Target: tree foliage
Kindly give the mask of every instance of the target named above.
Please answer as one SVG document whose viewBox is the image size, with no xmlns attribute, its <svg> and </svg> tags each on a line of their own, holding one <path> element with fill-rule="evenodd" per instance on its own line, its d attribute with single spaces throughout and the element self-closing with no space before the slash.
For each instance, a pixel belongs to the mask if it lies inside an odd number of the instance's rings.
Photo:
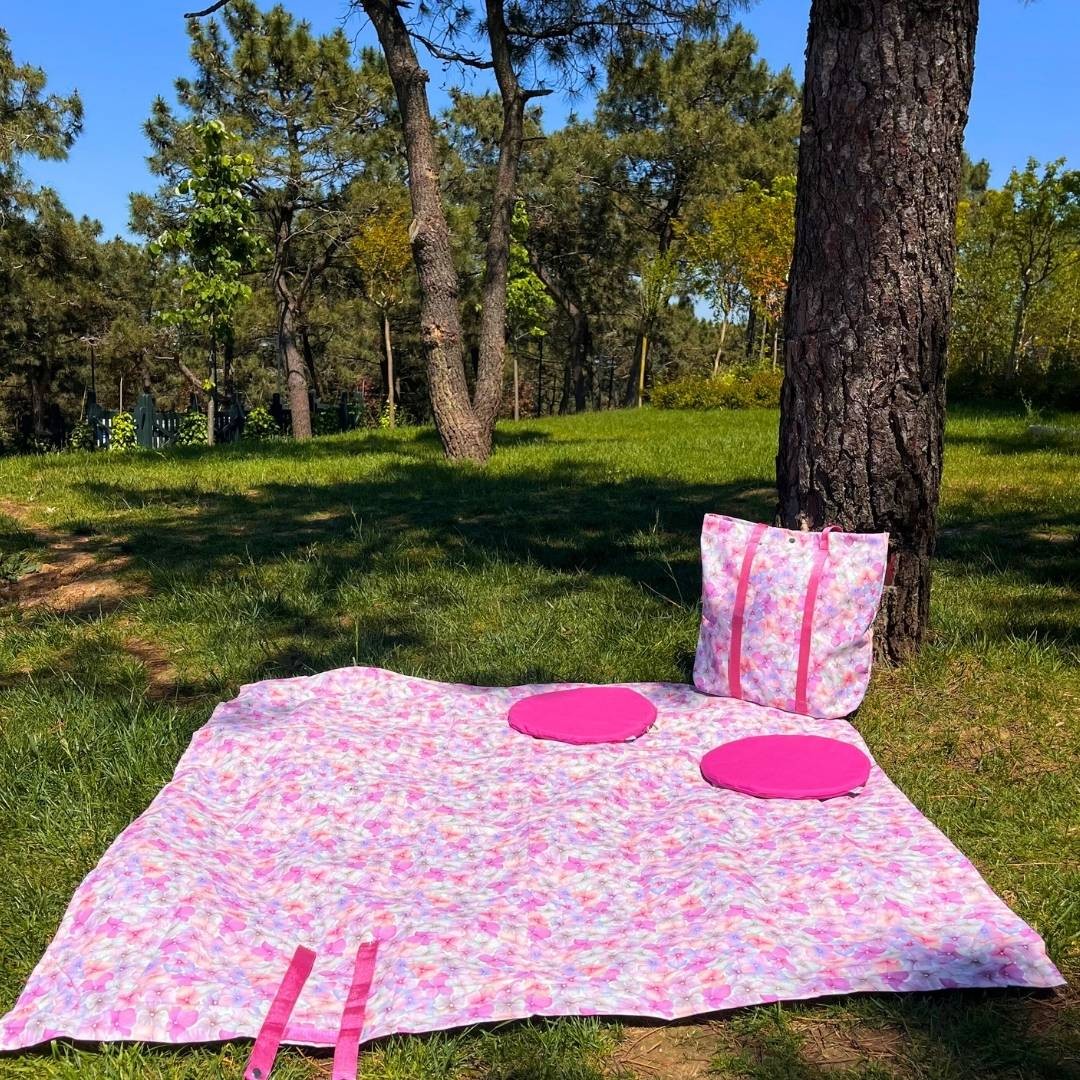
<svg viewBox="0 0 1080 1080">
<path fill-rule="evenodd" d="M 958 215 L 958 265 L 951 366 L 954 386 L 960 393 L 1017 392 L 1042 400 L 1080 401 L 1080 348 L 1080 172 L 1067 169 L 1062 159 L 1043 166 L 1031 159 L 1023 170 L 1014 170 L 1001 188 L 985 190 L 961 202 Z"/>
<path fill-rule="evenodd" d="M 20 159 L 27 156 L 43 159 L 63 160 L 82 128 L 83 108 L 79 94 L 61 95 L 46 93 L 47 78 L 43 70 L 32 65 L 15 63 L 8 34 L 0 26 L 0 210 L 4 209 L 3 203 L 16 195 L 24 185 L 18 168 Z"/>
<path fill-rule="evenodd" d="M 391 404 L 455 430 L 454 446 L 482 459 L 495 416 L 577 410 L 629 402 L 669 381 L 728 374 L 764 362 L 778 336 L 792 242 L 793 166 L 801 113 L 791 73 L 768 69 L 745 29 L 698 17 L 691 2 L 489 5 L 477 19 L 455 7 L 400 7 L 383 31 L 400 66 L 396 86 L 385 51 L 355 51 L 345 32 L 320 35 L 279 5 L 264 11 L 250 0 L 231 0 L 214 18 L 189 24 L 193 72 L 175 82 L 172 104 L 156 101 L 145 129 L 161 190 L 132 198 L 135 234 L 186 240 L 153 258 L 148 245 L 103 237 L 96 223 L 73 216 L 51 192 L 34 190 L 18 169 L 28 155 L 64 156 L 82 121 L 78 95 L 54 94 L 39 69 L 15 63 L 7 36 L 0 39 L 0 170 L 4 191 L 0 230 L 0 424 L 23 440 L 59 442 L 83 412 L 91 388 L 107 408 L 127 406 L 142 386 L 166 408 L 185 408 L 210 345 L 222 360 L 221 400 L 256 405 L 280 394 L 299 435 L 315 427 L 307 403 L 358 394 L 372 417 Z M 1023 168 L 997 189 L 989 186 L 989 164 L 965 158 L 961 166 L 960 249 L 949 391 L 1071 403 L 1080 399 L 1080 275 L 1075 242 L 1075 175 L 1061 163 Z M 221 152 L 246 166 L 226 187 L 251 206 L 246 229 L 258 244 L 225 245 L 220 263 L 181 254 L 197 238 L 198 210 L 200 126 L 213 120 L 233 134 Z M 591 83 L 598 87 L 595 105 L 555 126 L 544 118 L 545 95 Z M 450 104 L 440 116 L 416 110 L 415 92 L 444 72 Z M 480 72 L 481 92 L 468 92 L 456 78 L 463 69 Z M 406 146 L 402 93 L 412 109 L 412 147 Z M 441 61 L 425 73 L 424 55 Z"/>
<path fill-rule="evenodd" d="M 254 158 L 236 147 L 237 140 L 220 121 L 214 120 L 196 126 L 193 132 L 200 144 L 190 163 L 190 172 L 177 186 L 177 194 L 185 201 L 179 227 L 163 232 L 152 247 L 154 251 L 179 255 L 179 304 L 162 313 L 163 320 L 186 326 L 202 335 L 211 345 L 224 344 L 231 335 L 235 308 L 252 296 L 252 287 L 246 279 L 252 263 L 262 247 L 254 230 L 256 213 L 244 188 L 254 174 Z"/>
</svg>

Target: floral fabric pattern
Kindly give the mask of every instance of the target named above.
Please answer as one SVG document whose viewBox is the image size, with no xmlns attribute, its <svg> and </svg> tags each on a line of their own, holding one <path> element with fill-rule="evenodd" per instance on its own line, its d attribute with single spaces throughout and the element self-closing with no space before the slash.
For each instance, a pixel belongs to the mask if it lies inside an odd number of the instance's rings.
<svg viewBox="0 0 1080 1080">
<path fill-rule="evenodd" d="M 728 740 L 770 732 L 826 735 L 865 748 L 852 726 L 703 695 L 683 685 L 636 685 L 659 710 L 654 728 L 632 743 L 579 746 L 529 738 L 509 728 L 505 714 L 514 701 L 548 687 L 484 688 L 429 682 L 376 669 L 354 668 L 247 686 L 196 733 L 173 778 L 79 886 L 52 942 L 11 1012 L 0 1021 L 0 1049 L 22 1048 L 56 1037 L 177 1043 L 255 1036 L 297 944 L 318 954 L 285 1034 L 286 1041 L 322 1045 L 334 1043 L 360 942 L 380 942 L 363 1038 L 541 1014 L 630 1014 L 669 1018 L 761 1002 L 856 991 L 1060 984 L 1039 938 L 989 889 L 969 862 L 874 765 L 862 794 L 819 802 L 760 800 L 711 787 L 698 772 L 704 752 Z"/>
<path fill-rule="evenodd" d="M 816 717 L 845 717 L 855 710 L 865 696 L 872 660 L 872 626 L 881 599 L 887 560 L 888 534 L 830 533 L 812 616 L 806 709 L 797 708 L 796 686 L 805 601 L 822 535 L 770 527 L 763 532 L 751 563 L 746 593 L 739 667 L 742 697 L 748 701 L 789 711 L 804 711 Z M 720 515 L 706 515 L 702 531 L 703 612 L 694 670 L 694 683 L 701 692 L 730 697 L 732 688 L 728 669 L 737 592 L 744 558 L 754 527 L 752 523 Z"/>
</svg>

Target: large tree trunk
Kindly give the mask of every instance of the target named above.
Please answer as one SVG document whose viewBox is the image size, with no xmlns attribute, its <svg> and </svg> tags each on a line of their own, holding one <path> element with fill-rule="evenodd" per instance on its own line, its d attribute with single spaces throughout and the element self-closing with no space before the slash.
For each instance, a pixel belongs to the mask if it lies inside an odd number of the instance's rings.
<svg viewBox="0 0 1080 1080">
<path fill-rule="evenodd" d="M 492 193 L 491 217 L 485 248 L 485 267 L 481 290 L 481 309 L 479 335 L 479 360 L 474 401 L 477 418 L 486 429 L 490 440 L 502 398 L 506 349 L 506 300 L 512 215 L 517 195 L 516 185 L 523 142 L 525 106 L 529 96 L 522 88 L 512 65 L 510 44 L 504 19 L 502 0 L 486 0 L 486 29 L 492 53 L 492 62 L 502 104 L 502 125 L 499 142 L 499 153 Z"/>
<path fill-rule="evenodd" d="M 420 334 L 427 367 L 429 392 L 435 423 L 448 457 L 485 461 L 490 453 L 491 435 L 489 426 L 478 418 L 471 405 L 465 372 L 459 304 L 459 284 L 439 182 L 439 158 L 426 90 L 427 74 L 421 66 L 399 8 L 388 0 L 361 0 L 379 38 L 400 109 L 409 171 L 409 189 L 413 217 L 409 232 L 420 289 Z"/>
<path fill-rule="evenodd" d="M 884 601 L 878 643 L 886 657 L 898 661 L 912 654 L 926 635 L 942 454 L 945 367 L 955 256 L 954 226 L 978 12 L 976 0 L 812 0 L 799 160 L 795 250 L 787 301 L 778 480 L 781 522 L 789 527 L 818 527 L 831 522 L 853 530 L 890 532 L 895 577 Z"/>
</svg>

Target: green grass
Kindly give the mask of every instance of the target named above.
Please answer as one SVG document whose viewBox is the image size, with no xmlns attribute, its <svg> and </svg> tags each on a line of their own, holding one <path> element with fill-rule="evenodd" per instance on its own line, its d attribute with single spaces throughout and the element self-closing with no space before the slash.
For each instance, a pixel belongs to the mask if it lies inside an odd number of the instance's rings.
<svg viewBox="0 0 1080 1080">
<path fill-rule="evenodd" d="M 642 411 L 510 424 L 499 430 L 497 455 L 485 470 L 447 465 L 430 431 L 360 434 L 256 447 L 0 460 L 0 495 L 55 532 L 87 536 L 112 558 L 127 553 L 120 606 L 56 616 L 38 609 L 0 614 L 0 1009 L 8 1008 L 53 933 L 73 890 L 118 832 L 147 805 L 214 704 L 246 682 L 360 662 L 433 678 L 500 684 L 526 681 L 687 679 L 696 638 L 700 515 L 711 509 L 759 519 L 772 515 L 776 414 L 768 411 L 703 414 Z M 1078 447 L 1067 441 L 1040 442 L 1017 415 L 966 412 L 950 420 L 931 642 L 915 664 L 878 673 L 856 723 L 886 770 L 1041 934 L 1070 982 L 1080 977 L 1080 815 L 1080 496 Z M 1080 1009 L 1075 995 L 1000 991 L 866 996 L 745 1010 L 698 1024 L 659 1029 L 673 1058 L 639 1056 L 637 1040 L 612 1023 L 569 1020 L 389 1041 L 364 1055 L 364 1077 L 386 1080 L 598 1080 L 606 1076 L 669 1077 L 685 1042 L 723 1078 L 1043 1078 L 1080 1077 Z M 239 1075 L 245 1046 L 217 1049 L 61 1049 L 0 1059 L 0 1077 L 226 1077 Z M 283 1080 L 327 1075 L 326 1058 L 290 1052 L 279 1067 Z M 39 557 L 32 536 L 0 517 L 0 551 Z"/>
</svg>

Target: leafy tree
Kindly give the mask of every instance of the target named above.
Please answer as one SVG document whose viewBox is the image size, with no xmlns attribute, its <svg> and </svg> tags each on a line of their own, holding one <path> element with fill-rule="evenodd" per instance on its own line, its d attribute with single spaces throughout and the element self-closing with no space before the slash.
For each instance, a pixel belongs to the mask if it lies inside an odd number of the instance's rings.
<svg viewBox="0 0 1080 1080">
<path fill-rule="evenodd" d="M 526 244 L 529 228 L 529 218 L 524 204 L 519 202 L 515 207 L 512 222 L 506 302 L 508 329 L 510 337 L 513 372 L 513 419 L 520 419 L 520 375 L 516 342 L 524 338 L 539 338 L 546 335 L 546 323 L 555 305 L 545 286 L 533 269 Z"/>
<path fill-rule="evenodd" d="M 47 411 L 55 378 L 78 352 L 77 337 L 84 331 L 94 299 L 90 286 L 97 272 L 96 243 L 99 225 L 86 219 L 75 220 L 52 191 L 35 192 L 22 175 L 19 164 L 24 157 L 63 160 L 81 129 L 83 110 L 79 95 L 48 94 L 45 71 L 31 65 L 16 63 L 7 33 L 0 27 L 0 291 L 5 301 L 0 310 L 0 375 L 12 377 L 25 386 L 30 405 L 32 435 L 39 440 L 47 436 Z"/>
<path fill-rule="evenodd" d="M 691 226 L 703 201 L 724 197 L 747 181 L 767 182 L 792 168 L 798 125 L 795 82 L 787 70 L 775 74 L 756 54 L 756 39 L 739 26 L 727 35 L 680 41 L 667 53 L 655 47 L 644 50 L 632 65 L 615 59 L 609 66 L 607 84 L 597 103 L 597 124 L 610 137 L 611 155 L 607 169 L 597 179 L 610 187 L 626 220 L 662 260 L 681 231 Z M 626 404 L 640 398 L 644 377 L 636 367 L 626 391 Z M 637 348 L 638 364 L 649 355 L 639 333 Z"/>
<path fill-rule="evenodd" d="M 981 199 L 989 187 L 990 172 L 990 163 L 985 159 L 981 159 L 977 162 L 972 161 L 965 150 L 962 155 L 961 170 L 961 200 L 967 202 L 975 202 Z"/>
<path fill-rule="evenodd" d="M 942 457 L 945 365 L 954 274 L 956 208 L 961 185 L 962 140 L 971 88 L 978 0 L 862 0 L 812 0 L 799 154 L 796 236 L 785 317 L 785 368 L 777 465 L 781 523 L 797 529 L 836 523 L 853 530 L 889 532 L 894 575 L 883 603 L 878 645 L 885 655 L 898 661 L 911 655 L 926 635 Z"/>
<path fill-rule="evenodd" d="M 285 368 L 294 437 L 305 438 L 311 434 L 305 349 L 306 316 L 316 285 L 355 232 L 355 204 L 349 205 L 349 187 L 356 179 L 381 172 L 400 181 L 401 158 L 387 121 L 394 109 L 384 65 L 372 50 L 362 53 L 358 67 L 351 62 L 351 44 L 341 29 L 323 36 L 314 35 L 307 21 L 297 21 L 280 5 L 262 13 L 251 0 L 234 0 L 222 9 L 222 22 L 190 20 L 191 54 L 198 76 L 176 80 L 177 97 L 184 112 L 199 121 L 217 117 L 241 138 L 254 166 L 246 185 L 256 205 L 271 257 L 269 278 L 277 309 L 279 348 Z M 166 178 L 182 173 L 190 161 L 191 145 L 165 101 L 157 99 L 146 129 L 156 151 L 151 165 Z"/>
<path fill-rule="evenodd" d="M 178 185 L 178 195 L 187 200 L 182 225 L 159 236 L 154 250 L 180 255 L 180 304 L 162 315 L 166 320 L 185 327 L 204 337 L 210 345 L 209 378 L 202 386 L 207 398 L 207 443 L 213 446 L 217 348 L 232 340 L 234 312 L 240 303 L 250 298 L 253 290 L 245 279 L 261 247 L 254 231 L 254 209 L 245 189 L 254 174 L 254 161 L 248 153 L 232 151 L 236 140 L 220 121 L 212 120 L 197 126 L 194 133 L 202 145 L 191 162 L 189 175 Z M 190 376 L 197 389 L 201 385 L 194 376 Z"/>
<path fill-rule="evenodd" d="M 403 202 L 370 214 L 361 224 L 351 242 L 351 251 L 360 273 L 361 284 L 365 297 L 379 312 L 384 353 L 386 401 L 389 427 L 394 427 L 396 405 L 394 359 L 391 337 L 390 312 L 403 301 L 408 291 L 412 258 L 408 234 L 409 212 Z"/>
<path fill-rule="evenodd" d="M 373 24 L 385 56 L 398 101 L 407 156 L 413 216 L 411 234 L 421 296 L 421 337 L 427 358 L 429 390 L 437 428 L 448 456 L 484 461 L 490 455 L 492 430 L 501 399 L 505 351 L 506 297 L 511 227 L 528 101 L 576 78 L 589 77 L 599 57 L 611 52 L 625 53 L 649 34 L 660 40 L 714 24 L 717 11 L 694 0 L 605 0 L 599 3 L 486 0 L 482 22 L 473 24 L 464 5 L 419 6 L 411 10 L 385 0 L 356 0 Z M 426 87 L 427 77 L 417 55 L 417 42 L 438 59 L 492 72 L 502 104 L 502 121 L 488 215 L 482 282 L 476 390 L 470 394 L 465 368 L 460 300 L 461 288 L 440 182 L 441 151 L 434 134 Z M 544 68 L 550 85 L 525 86 L 525 74 Z"/>
<path fill-rule="evenodd" d="M 1018 373 L 1022 341 L 1029 312 L 1033 303 L 1060 271 L 1074 259 L 1080 247 L 1080 172 L 1064 169 L 1064 159 L 1047 164 L 1039 176 L 1037 161 L 1030 159 L 1024 171 L 1013 171 L 1004 189 L 1005 199 L 996 201 L 995 205 L 1002 213 L 1001 225 L 1004 245 L 1009 254 L 1015 278 L 1015 301 L 1009 355 L 1009 370 Z"/>
<path fill-rule="evenodd" d="M 643 405 L 646 380 L 650 336 L 661 314 L 669 303 L 679 284 L 680 270 L 675 249 L 670 248 L 642 259 L 637 274 L 640 321 L 638 337 L 640 351 L 637 372 L 636 402 L 639 408 Z"/>
<path fill-rule="evenodd" d="M 523 178 L 530 218 L 528 253 L 533 266 L 559 308 L 569 332 L 560 411 L 566 411 L 572 398 L 576 412 L 586 407 L 586 378 L 597 365 L 593 355 L 599 342 L 607 372 L 609 396 L 614 387 L 618 355 L 639 326 L 636 284 L 631 272 L 640 253 L 640 235 L 632 232 L 610 188 L 596 180 L 607 172 L 611 158 L 610 138 L 595 124 L 574 119 L 563 130 L 554 132 L 540 143 L 535 168 Z"/>
<path fill-rule="evenodd" d="M 954 310 L 955 338 L 951 351 L 951 367 L 961 388 L 989 394 L 1008 389 L 1039 395 L 1038 376 L 1047 374 L 1049 359 L 1056 355 L 1068 365 L 1074 352 L 1077 269 L 1080 258 L 1080 173 L 1065 169 L 1063 160 L 1041 167 L 1031 160 L 1023 171 L 1014 170 L 1003 188 L 986 190 L 959 205 L 957 284 Z"/>
<path fill-rule="evenodd" d="M 714 362 L 714 371 L 719 369 L 727 328 L 733 313 L 743 299 L 761 311 L 774 328 L 773 361 L 775 367 L 777 339 L 782 315 L 794 236 L 795 177 L 781 175 L 767 188 L 751 180 L 741 191 L 718 200 L 707 200 L 699 210 L 696 230 L 687 235 L 685 244 L 688 260 L 693 264 L 695 281 L 708 297 L 721 321 L 720 341 Z"/>
<path fill-rule="evenodd" d="M 738 201 L 734 196 L 703 200 L 697 216 L 696 228 L 685 235 L 684 247 L 695 290 L 708 300 L 715 316 L 720 322 L 719 338 L 713 359 L 712 370 L 714 375 L 719 372 L 723 359 L 728 330 L 736 314 L 750 302 L 740 256 L 743 222 Z"/>
<path fill-rule="evenodd" d="M 609 172 L 600 180 L 613 188 L 623 212 L 637 229 L 655 239 L 658 251 L 665 252 L 675 241 L 680 226 L 701 196 L 723 197 L 750 179 L 767 184 L 776 175 L 789 172 L 793 163 L 799 119 L 795 83 L 789 70 L 773 73 L 765 61 L 756 57 L 757 40 L 741 27 L 735 27 L 728 35 L 678 41 L 668 54 L 656 47 L 647 49 L 632 63 L 612 61 L 597 107 L 597 124 L 612 138 Z"/>
</svg>

